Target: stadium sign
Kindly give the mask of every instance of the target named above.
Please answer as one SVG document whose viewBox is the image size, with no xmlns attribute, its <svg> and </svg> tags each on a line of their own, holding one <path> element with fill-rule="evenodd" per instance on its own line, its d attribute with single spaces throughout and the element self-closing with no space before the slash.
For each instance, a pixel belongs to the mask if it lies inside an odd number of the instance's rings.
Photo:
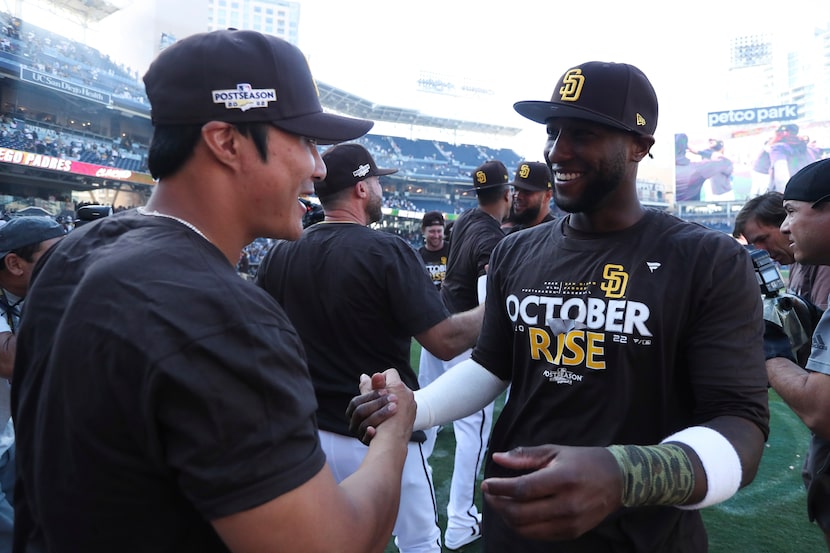
<svg viewBox="0 0 830 553">
<path fill-rule="evenodd" d="M 149 185 L 155 184 L 150 174 L 136 172 L 125 169 L 104 166 L 29 152 L 0 147 L 0 163 L 10 164 L 92 177 L 107 180 L 114 180 Z"/>
<path fill-rule="evenodd" d="M 798 119 L 798 108 L 797 104 L 787 104 L 783 105 L 714 112 L 708 112 L 708 126 L 713 127 L 746 124 L 760 124 L 777 121 L 789 121 Z"/>
<path fill-rule="evenodd" d="M 20 66 L 20 80 L 39 85 L 59 92 L 71 94 L 88 100 L 108 105 L 112 102 L 110 94 L 70 82 L 45 73 L 40 72 L 24 66 Z"/>
</svg>

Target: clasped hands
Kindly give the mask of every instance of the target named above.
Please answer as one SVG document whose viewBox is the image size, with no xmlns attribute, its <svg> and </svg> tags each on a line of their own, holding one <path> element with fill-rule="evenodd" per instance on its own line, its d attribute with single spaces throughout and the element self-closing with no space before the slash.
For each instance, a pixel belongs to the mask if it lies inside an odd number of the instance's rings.
<svg viewBox="0 0 830 553">
<path fill-rule="evenodd" d="M 514 476 L 486 478 L 482 483 L 481 489 L 485 500 L 493 513 L 497 514 L 515 531 L 525 538 L 548 541 L 574 539 L 595 527 L 610 514 L 621 508 L 622 478 L 619 466 L 609 451 L 603 447 L 576 447 L 549 444 L 530 447 L 519 447 L 506 452 L 492 453 L 492 460 Z M 351 400 L 346 413 L 350 420 L 350 432 L 367 445 L 377 433 L 378 427 L 395 414 L 400 387 L 406 388 L 394 370 L 370 376 L 362 375 L 360 381 L 361 394 Z M 392 377 L 388 382 L 385 375 Z"/>
</svg>

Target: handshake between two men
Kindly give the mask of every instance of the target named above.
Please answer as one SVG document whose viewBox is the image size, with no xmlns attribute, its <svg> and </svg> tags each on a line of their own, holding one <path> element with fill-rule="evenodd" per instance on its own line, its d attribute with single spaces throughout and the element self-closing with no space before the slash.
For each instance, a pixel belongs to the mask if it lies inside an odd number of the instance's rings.
<svg viewBox="0 0 830 553">
<path fill-rule="evenodd" d="M 485 527 L 507 528 L 526 539 L 548 541 L 577 539 L 613 516 L 621 508 L 648 505 L 675 505 L 703 499 L 706 494 L 705 478 L 696 479 L 691 475 L 703 469 L 682 445 L 587 447 L 578 447 L 547 444 L 492 453 L 492 462 L 512 476 L 484 478 L 481 487 L 485 505 Z M 381 374 L 362 375 L 360 381 L 361 394 L 350 401 L 346 414 L 350 421 L 350 431 L 367 445 L 378 434 L 378 428 L 398 413 L 397 403 L 404 397 L 407 402 L 413 393 L 402 382 L 396 370 L 390 369 Z M 424 424 L 422 415 L 416 415 L 414 430 Z M 678 466 L 677 459 L 685 459 L 681 471 L 669 469 Z M 418 409 L 424 408 L 418 400 L 420 391 L 414 393 Z M 667 478 L 651 478 L 651 474 L 664 474 Z"/>
<path fill-rule="evenodd" d="M 489 514 L 497 514 L 510 527 L 525 538 L 537 540 L 553 540 L 574 539 L 595 527 L 608 515 L 622 506 L 621 500 L 623 493 L 619 467 L 615 459 L 605 448 L 543 445 L 516 448 L 506 452 L 496 452 L 491 456 L 494 463 L 516 472 L 517 476 L 505 478 L 486 478 L 482 483 L 481 489 Z M 354 397 L 347 408 L 351 432 L 365 444 L 369 443 L 376 434 L 378 426 L 398 412 L 395 404 L 399 398 L 413 394 L 400 379 L 396 370 L 390 369 L 381 374 L 362 375 L 360 381 L 361 395 Z M 419 417 L 416 415 L 415 430 L 419 429 Z"/>
</svg>

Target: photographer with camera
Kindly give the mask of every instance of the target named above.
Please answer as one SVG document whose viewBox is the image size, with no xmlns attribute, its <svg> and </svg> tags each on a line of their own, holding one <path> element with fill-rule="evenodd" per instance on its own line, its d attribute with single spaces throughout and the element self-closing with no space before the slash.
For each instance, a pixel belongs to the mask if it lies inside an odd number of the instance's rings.
<svg viewBox="0 0 830 553">
<path fill-rule="evenodd" d="M 768 252 L 772 260 L 783 266 L 789 266 L 789 276 L 787 280 L 787 292 L 798 295 L 823 310 L 827 308 L 830 291 L 830 267 L 826 266 L 802 264 L 796 261 L 789 243 L 789 237 L 782 233 L 780 228 L 787 215 L 783 203 L 783 194 L 779 192 L 768 192 L 748 200 L 736 216 L 733 234 L 735 238 L 744 237 L 749 246 Z"/>
<path fill-rule="evenodd" d="M 826 465 L 830 457 L 830 404 L 825 400 L 830 394 L 830 351 L 826 348 L 830 340 L 830 313 L 825 311 L 812 334 L 811 352 L 803 368 L 796 361 L 792 351 L 792 338 L 784 328 L 767 318 L 765 337 L 766 365 L 769 384 L 813 432 L 803 472 L 807 495 L 808 517 L 820 526 L 830 549 L 830 473 Z M 789 180 L 783 195 L 783 206 L 787 214 L 781 226 L 781 233 L 788 238 L 793 256 L 798 263 L 812 265 L 830 265 L 830 242 L 826 238 L 830 230 L 830 158 L 811 164 L 800 170 Z"/>
</svg>

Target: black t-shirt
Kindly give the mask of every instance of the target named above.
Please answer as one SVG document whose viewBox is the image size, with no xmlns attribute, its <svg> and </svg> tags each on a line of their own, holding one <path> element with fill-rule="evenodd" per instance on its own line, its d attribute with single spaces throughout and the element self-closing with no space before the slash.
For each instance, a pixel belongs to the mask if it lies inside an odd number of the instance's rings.
<svg viewBox="0 0 830 553">
<path fill-rule="evenodd" d="M 449 316 L 416 251 L 398 236 L 375 230 L 359 224 L 322 222 L 307 228 L 296 242 L 281 241 L 274 245 L 261 264 L 256 281 L 283 306 L 303 341 L 319 407 L 317 415 L 319 428 L 350 437 L 345 411 L 351 398 L 359 393 L 358 380 L 361 373 L 371 374 L 395 367 L 409 388 L 418 389 L 417 377 L 409 359 L 411 338 L 429 329 Z"/>
<path fill-rule="evenodd" d="M 20 486 L 16 490 L 16 539 L 60 552 L 228 551 L 208 521 L 256 507 L 303 484 L 320 471 L 325 462 L 314 419 L 316 406 L 300 340 L 279 305 L 263 291 L 241 278 L 217 248 L 177 221 L 128 211 L 76 229 L 51 252 L 33 282 L 18 340 L 13 396 Z"/>
<path fill-rule="evenodd" d="M 439 250 L 429 250 L 423 245 L 418 251 L 431 278 L 437 289 L 440 289 L 446 273 L 450 244 L 445 241 Z"/>
<path fill-rule="evenodd" d="M 549 443 L 579 446 L 606 446 L 612 444 L 654 444 L 677 431 L 727 414 L 747 418 L 768 434 L 767 383 L 762 344 L 762 302 L 747 251 L 728 235 L 682 221 L 662 212 L 650 211 L 630 229 L 609 235 L 578 233 L 566 225 L 567 218 L 507 236 L 494 250 L 489 269 L 485 320 L 472 357 L 501 379 L 511 381 L 511 394 L 494 428 L 490 443 L 491 452 Z M 695 553 L 705 550 L 706 538 L 698 512 L 667 508 L 624 509 L 579 540 L 543 544 L 522 539 L 493 516 L 484 516 L 487 551 L 568 552 L 624 551 L 628 552 Z M 485 477 L 503 476 L 511 473 L 488 459 Z"/>
<path fill-rule="evenodd" d="M 456 313 L 473 309 L 479 305 L 477 290 L 478 278 L 486 274 L 485 266 L 489 263 L 490 255 L 494 247 L 505 235 L 496 219 L 479 208 L 473 208 L 461 214 L 453 226 L 446 274 L 441 290 L 443 300 L 451 312 Z"/>
</svg>

